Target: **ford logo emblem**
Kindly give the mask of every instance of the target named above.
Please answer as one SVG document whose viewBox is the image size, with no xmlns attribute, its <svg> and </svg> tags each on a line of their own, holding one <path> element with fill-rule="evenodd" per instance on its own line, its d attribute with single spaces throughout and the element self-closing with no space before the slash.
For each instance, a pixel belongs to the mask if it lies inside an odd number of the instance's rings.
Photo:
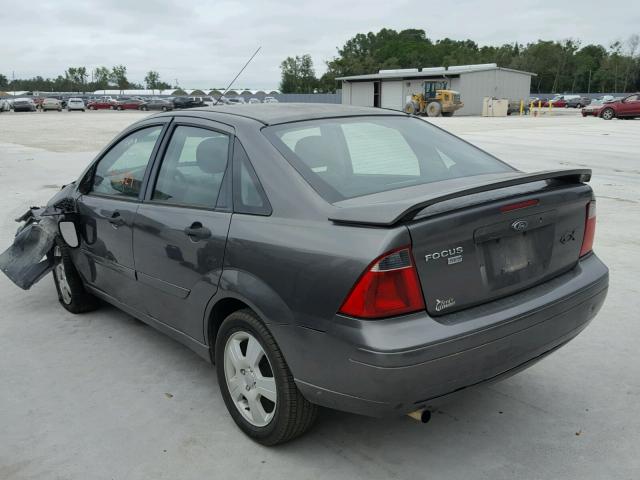
<svg viewBox="0 0 640 480">
<path fill-rule="evenodd" d="M 511 224 L 511 228 L 516 231 L 520 232 L 526 230 L 528 226 L 528 222 L 525 220 L 516 220 Z"/>
</svg>

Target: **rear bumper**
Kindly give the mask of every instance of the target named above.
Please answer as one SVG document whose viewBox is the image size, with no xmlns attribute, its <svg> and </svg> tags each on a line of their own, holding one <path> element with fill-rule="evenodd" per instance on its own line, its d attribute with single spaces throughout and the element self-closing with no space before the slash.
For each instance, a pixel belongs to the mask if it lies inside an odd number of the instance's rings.
<svg viewBox="0 0 640 480">
<path fill-rule="evenodd" d="M 602 306 L 608 289 L 608 268 L 593 254 L 581 260 L 571 271 L 526 291 L 486 304 L 433 319 L 424 313 L 377 321 L 367 321 L 337 316 L 331 330 L 325 333 L 296 327 L 280 327 L 274 332 L 283 349 L 299 388 L 307 399 L 317 404 L 345 411 L 374 416 L 400 415 L 429 405 L 434 399 L 476 384 L 516 373 L 569 341 L 584 329 Z"/>
</svg>

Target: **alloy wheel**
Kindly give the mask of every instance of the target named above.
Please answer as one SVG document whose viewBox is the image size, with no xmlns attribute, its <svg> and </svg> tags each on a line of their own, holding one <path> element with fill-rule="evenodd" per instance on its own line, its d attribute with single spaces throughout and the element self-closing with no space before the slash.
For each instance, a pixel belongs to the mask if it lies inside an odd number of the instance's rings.
<svg viewBox="0 0 640 480">
<path fill-rule="evenodd" d="M 277 404 L 277 387 L 270 362 L 260 342 L 251 334 L 245 331 L 237 331 L 228 338 L 224 351 L 224 370 L 226 383 L 231 399 L 238 410 L 251 425 L 261 427 L 268 425 L 275 415 Z"/>
</svg>

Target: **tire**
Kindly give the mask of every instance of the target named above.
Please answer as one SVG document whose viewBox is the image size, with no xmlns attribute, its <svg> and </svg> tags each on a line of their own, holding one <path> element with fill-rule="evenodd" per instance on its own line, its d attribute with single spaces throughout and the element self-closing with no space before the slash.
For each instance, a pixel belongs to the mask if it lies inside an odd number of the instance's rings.
<svg viewBox="0 0 640 480">
<path fill-rule="evenodd" d="M 435 101 L 429 103 L 426 108 L 426 112 L 428 117 L 437 117 L 441 116 L 442 112 L 442 107 L 440 103 Z"/>
<path fill-rule="evenodd" d="M 224 401 L 231 416 L 240 429 L 248 436 L 262 445 L 271 446 L 289 441 L 305 433 L 313 424 L 317 415 L 318 407 L 305 399 L 296 387 L 293 377 L 280 350 L 271 334 L 253 311 L 245 309 L 231 313 L 223 322 L 219 329 L 215 344 L 215 356 L 218 381 Z M 275 387 L 275 392 L 265 387 L 264 392 L 271 392 L 268 396 L 261 395 L 256 385 L 262 381 L 264 386 Z M 253 356 L 256 361 L 252 362 L 248 360 L 250 350 L 258 353 Z M 229 386 L 235 384 L 234 399 Z M 251 408 L 249 397 L 253 399 L 255 409 Z M 275 402 L 268 398 L 272 394 Z"/>
<path fill-rule="evenodd" d="M 607 108 L 601 113 L 601 117 L 606 120 L 610 120 L 614 118 L 615 117 L 615 113 L 613 109 L 609 108 Z"/>
<path fill-rule="evenodd" d="M 117 109 L 118 111 L 122 111 L 123 109 L 123 107 L 122 106 L 118 106 Z"/>
<path fill-rule="evenodd" d="M 167 111 L 167 107 L 165 106 L 163 106 L 162 109 L 163 112 L 166 112 Z"/>
<path fill-rule="evenodd" d="M 418 107 L 416 103 L 412 101 L 405 103 L 404 111 L 405 113 L 413 115 L 417 115 L 418 113 Z"/>
<path fill-rule="evenodd" d="M 94 110 L 97 108 L 95 106 L 91 106 L 87 108 L 89 108 L 89 110 Z"/>
<path fill-rule="evenodd" d="M 581 103 L 578 103 L 575 108 L 579 109 L 583 107 Z"/>
<path fill-rule="evenodd" d="M 71 259 L 68 248 L 59 237 L 56 241 L 52 254 L 54 263 L 53 276 L 60 304 L 68 311 L 75 314 L 87 312 L 94 310 L 99 306 L 99 302 L 97 298 L 85 290 L 83 283 Z"/>
<path fill-rule="evenodd" d="M 441 116 L 442 115 L 444 117 L 452 117 L 454 114 L 454 112 L 442 112 Z M 508 112 L 508 115 L 512 114 Z"/>
</svg>

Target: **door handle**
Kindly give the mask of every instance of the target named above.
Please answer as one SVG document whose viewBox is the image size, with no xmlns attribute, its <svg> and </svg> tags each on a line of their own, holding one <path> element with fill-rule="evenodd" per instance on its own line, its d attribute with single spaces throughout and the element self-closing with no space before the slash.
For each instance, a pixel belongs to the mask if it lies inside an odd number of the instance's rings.
<svg viewBox="0 0 640 480">
<path fill-rule="evenodd" d="M 208 238 L 212 236 L 211 230 L 205 227 L 199 222 L 195 222 L 190 225 L 192 226 L 184 228 L 184 233 L 192 239 L 204 239 Z"/>
<path fill-rule="evenodd" d="M 125 224 L 125 220 L 124 219 L 121 215 L 119 211 L 114 211 L 110 218 L 108 220 L 112 225 L 115 229 L 116 228 Z"/>
</svg>

